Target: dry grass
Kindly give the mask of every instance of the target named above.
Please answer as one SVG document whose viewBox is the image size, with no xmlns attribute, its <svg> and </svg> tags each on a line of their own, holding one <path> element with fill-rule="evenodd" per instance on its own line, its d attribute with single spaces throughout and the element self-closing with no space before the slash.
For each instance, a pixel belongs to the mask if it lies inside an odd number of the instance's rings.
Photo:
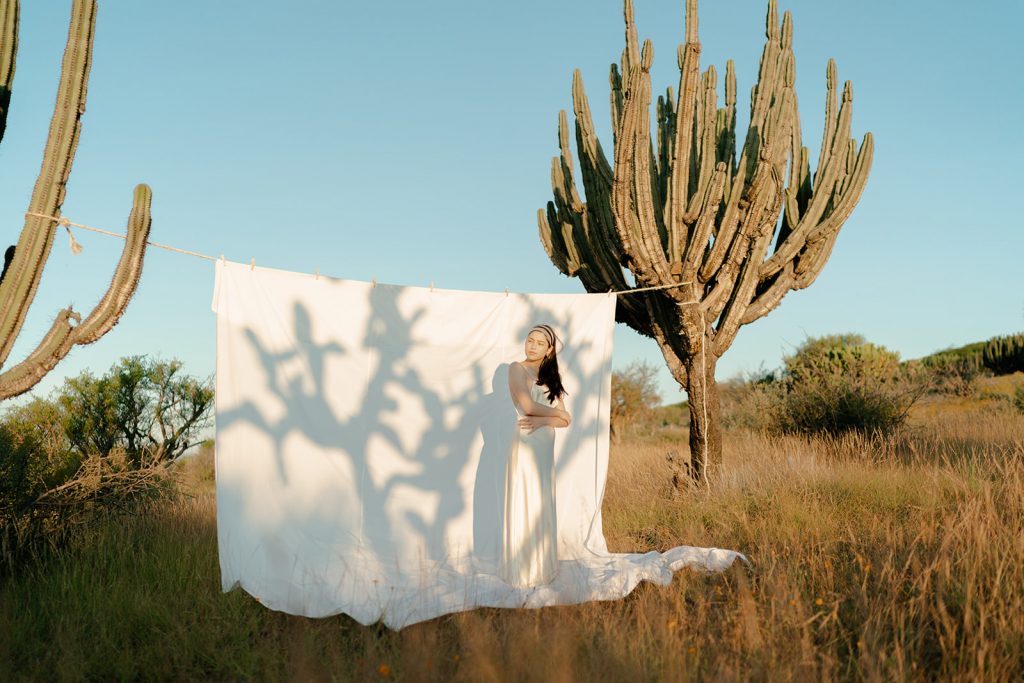
<svg viewBox="0 0 1024 683">
<path fill-rule="evenodd" d="M 160 507 L 122 527 L 98 530 L 74 548 L 0 590 L 0 678 L 289 680 L 642 681 L 731 680 L 1016 680 L 1024 664 L 1024 416 L 986 401 L 980 410 L 951 410 L 940 405 L 917 411 L 910 427 L 883 441 L 851 436 L 840 439 L 768 438 L 748 433 L 728 434 L 723 472 L 712 490 L 675 494 L 669 485 L 665 453 L 685 446 L 675 441 L 622 444 L 613 449 L 604 507 L 605 533 L 612 551 L 645 551 L 685 544 L 737 548 L 754 563 L 717 576 L 680 571 L 669 587 L 642 584 L 624 600 L 531 610 L 482 609 L 439 618 L 398 631 L 360 626 L 347 617 L 313 620 L 271 612 L 241 593 L 220 594 L 208 462 L 193 461 L 185 478 L 195 497 Z"/>
</svg>

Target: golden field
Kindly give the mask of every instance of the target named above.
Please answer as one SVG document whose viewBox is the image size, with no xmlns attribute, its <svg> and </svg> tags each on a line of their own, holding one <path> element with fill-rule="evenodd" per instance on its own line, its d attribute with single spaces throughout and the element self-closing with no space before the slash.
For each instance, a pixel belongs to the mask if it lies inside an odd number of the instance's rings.
<svg viewBox="0 0 1024 683">
<path fill-rule="evenodd" d="M 685 441 L 648 438 L 614 444 L 603 512 L 605 532 L 611 551 L 645 552 L 684 544 L 739 549 L 753 562 L 717 576 L 681 570 L 669 587 L 642 584 L 624 600 L 535 610 L 484 609 L 450 615 L 393 632 L 381 626 L 364 627 L 345 616 L 314 620 L 272 612 L 239 591 L 220 593 L 211 462 L 197 457 L 180 469 L 183 498 L 158 504 L 145 515 L 98 524 L 65 549 L 0 586 L 0 680 L 401 680 L 412 681 L 965 680 L 1018 681 L 1024 664 L 1024 418 L 996 394 L 1011 394 L 1019 376 L 988 381 L 978 399 L 931 399 L 916 406 L 907 427 L 884 439 L 768 437 L 743 431 L 726 434 L 723 471 L 710 490 L 672 491 L 665 454 L 685 448 Z"/>
</svg>

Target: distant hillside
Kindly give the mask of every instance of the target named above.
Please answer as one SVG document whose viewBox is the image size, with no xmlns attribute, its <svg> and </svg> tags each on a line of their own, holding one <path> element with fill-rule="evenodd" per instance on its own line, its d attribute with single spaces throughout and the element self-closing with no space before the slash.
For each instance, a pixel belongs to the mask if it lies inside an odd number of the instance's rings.
<svg viewBox="0 0 1024 683">
<path fill-rule="evenodd" d="M 955 361 L 967 361 L 979 369 L 983 368 L 998 376 L 1024 371 L 1024 333 L 1017 334 L 993 337 L 985 341 L 975 342 L 959 347 L 944 349 L 914 361 L 927 365 L 940 365 Z"/>
<path fill-rule="evenodd" d="M 957 347 L 944 349 L 915 360 L 926 362 L 930 359 L 937 359 L 940 357 L 972 357 L 981 355 L 988 341 L 986 340 L 972 343 Z"/>
</svg>

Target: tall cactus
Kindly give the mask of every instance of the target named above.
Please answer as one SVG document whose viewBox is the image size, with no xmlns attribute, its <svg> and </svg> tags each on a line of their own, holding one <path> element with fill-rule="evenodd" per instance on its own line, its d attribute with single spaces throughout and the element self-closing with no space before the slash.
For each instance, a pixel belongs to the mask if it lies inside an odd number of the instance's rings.
<svg viewBox="0 0 1024 683">
<path fill-rule="evenodd" d="M 872 159 L 873 141 L 869 132 L 859 146 L 850 136 L 852 89 L 847 81 L 838 104 L 836 66 L 828 62 L 825 126 L 816 172 L 810 174 L 808 149 L 802 145 L 794 84 L 791 16 L 787 11 L 779 24 L 775 0 L 768 1 L 766 38 L 757 82 L 752 89 L 750 127 L 736 159 L 736 79 L 731 59 L 725 69 L 725 107 L 717 106 L 717 73 L 713 65 L 701 74 L 696 0 L 686 0 L 686 43 L 678 48 L 680 75 L 678 99 L 671 88 L 656 101 L 657 136 L 651 141 L 650 119 L 652 43 L 639 45 L 631 0 L 625 0 L 626 47 L 610 74 L 614 166 L 610 166 L 596 135 L 580 72 L 574 72 L 573 87 L 576 141 L 586 202 L 576 188 L 566 112 L 559 113 L 560 156 L 552 160 L 553 201 L 537 213 L 541 240 L 554 265 L 567 276 L 576 276 L 591 293 L 630 289 L 623 268 L 632 272 L 636 287 L 673 287 L 620 296 L 616 320 L 657 341 L 669 368 L 689 396 L 691 475 L 706 482 L 709 466 L 721 462 L 719 403 L 714 376 L 717 361 L 732 343 L 740 326 L 755 321 L 775 308 L 789 290 L 808 287 L 822 270 L 840 229 L 862 194 Z"/>
<path fill-rule="evenodd" d="M 39 216 L 58 216 L 65 196 L 66 187 L 79 137 L 91 62 L 96 10 L 96 0 L 74 0 L 56 101 L 40 172 L 33 190 L 25 220 L 9 270 L 0 285 L 0 368 L 4 367 L 36 293 L 59 222 Z M 141 183 L 135 189 L 124 250 L 108 289 L 93 311 L 84 319 L 70 307 L 61 310 L 36 349 L 24 360 L 0 373 L 0 401 L 29 390 L 66 355 L 75 344 L 87 344 L 98 340 L 117 323 L 137 286 L 150 227 L 151 190 Z M 0 138 L 4 130 L 15 64 L 19 7 L 17 0 L 0 0 Z"/>
</svg>

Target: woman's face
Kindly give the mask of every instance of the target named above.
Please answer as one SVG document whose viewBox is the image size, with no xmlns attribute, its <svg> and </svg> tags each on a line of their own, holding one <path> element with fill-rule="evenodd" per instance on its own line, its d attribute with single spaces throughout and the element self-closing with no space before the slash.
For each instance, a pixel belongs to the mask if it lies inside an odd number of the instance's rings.
<svg viewBox="0 0 1024 683">
<path fill-rule="evenodd" d="M 550 346 L 546 335 L 541 330 L 534 330 L 528 336 L 525 343 L 525 351 L 528 360 L 535 361 L 539 361 L 549 354 Z"/>
</svg>

